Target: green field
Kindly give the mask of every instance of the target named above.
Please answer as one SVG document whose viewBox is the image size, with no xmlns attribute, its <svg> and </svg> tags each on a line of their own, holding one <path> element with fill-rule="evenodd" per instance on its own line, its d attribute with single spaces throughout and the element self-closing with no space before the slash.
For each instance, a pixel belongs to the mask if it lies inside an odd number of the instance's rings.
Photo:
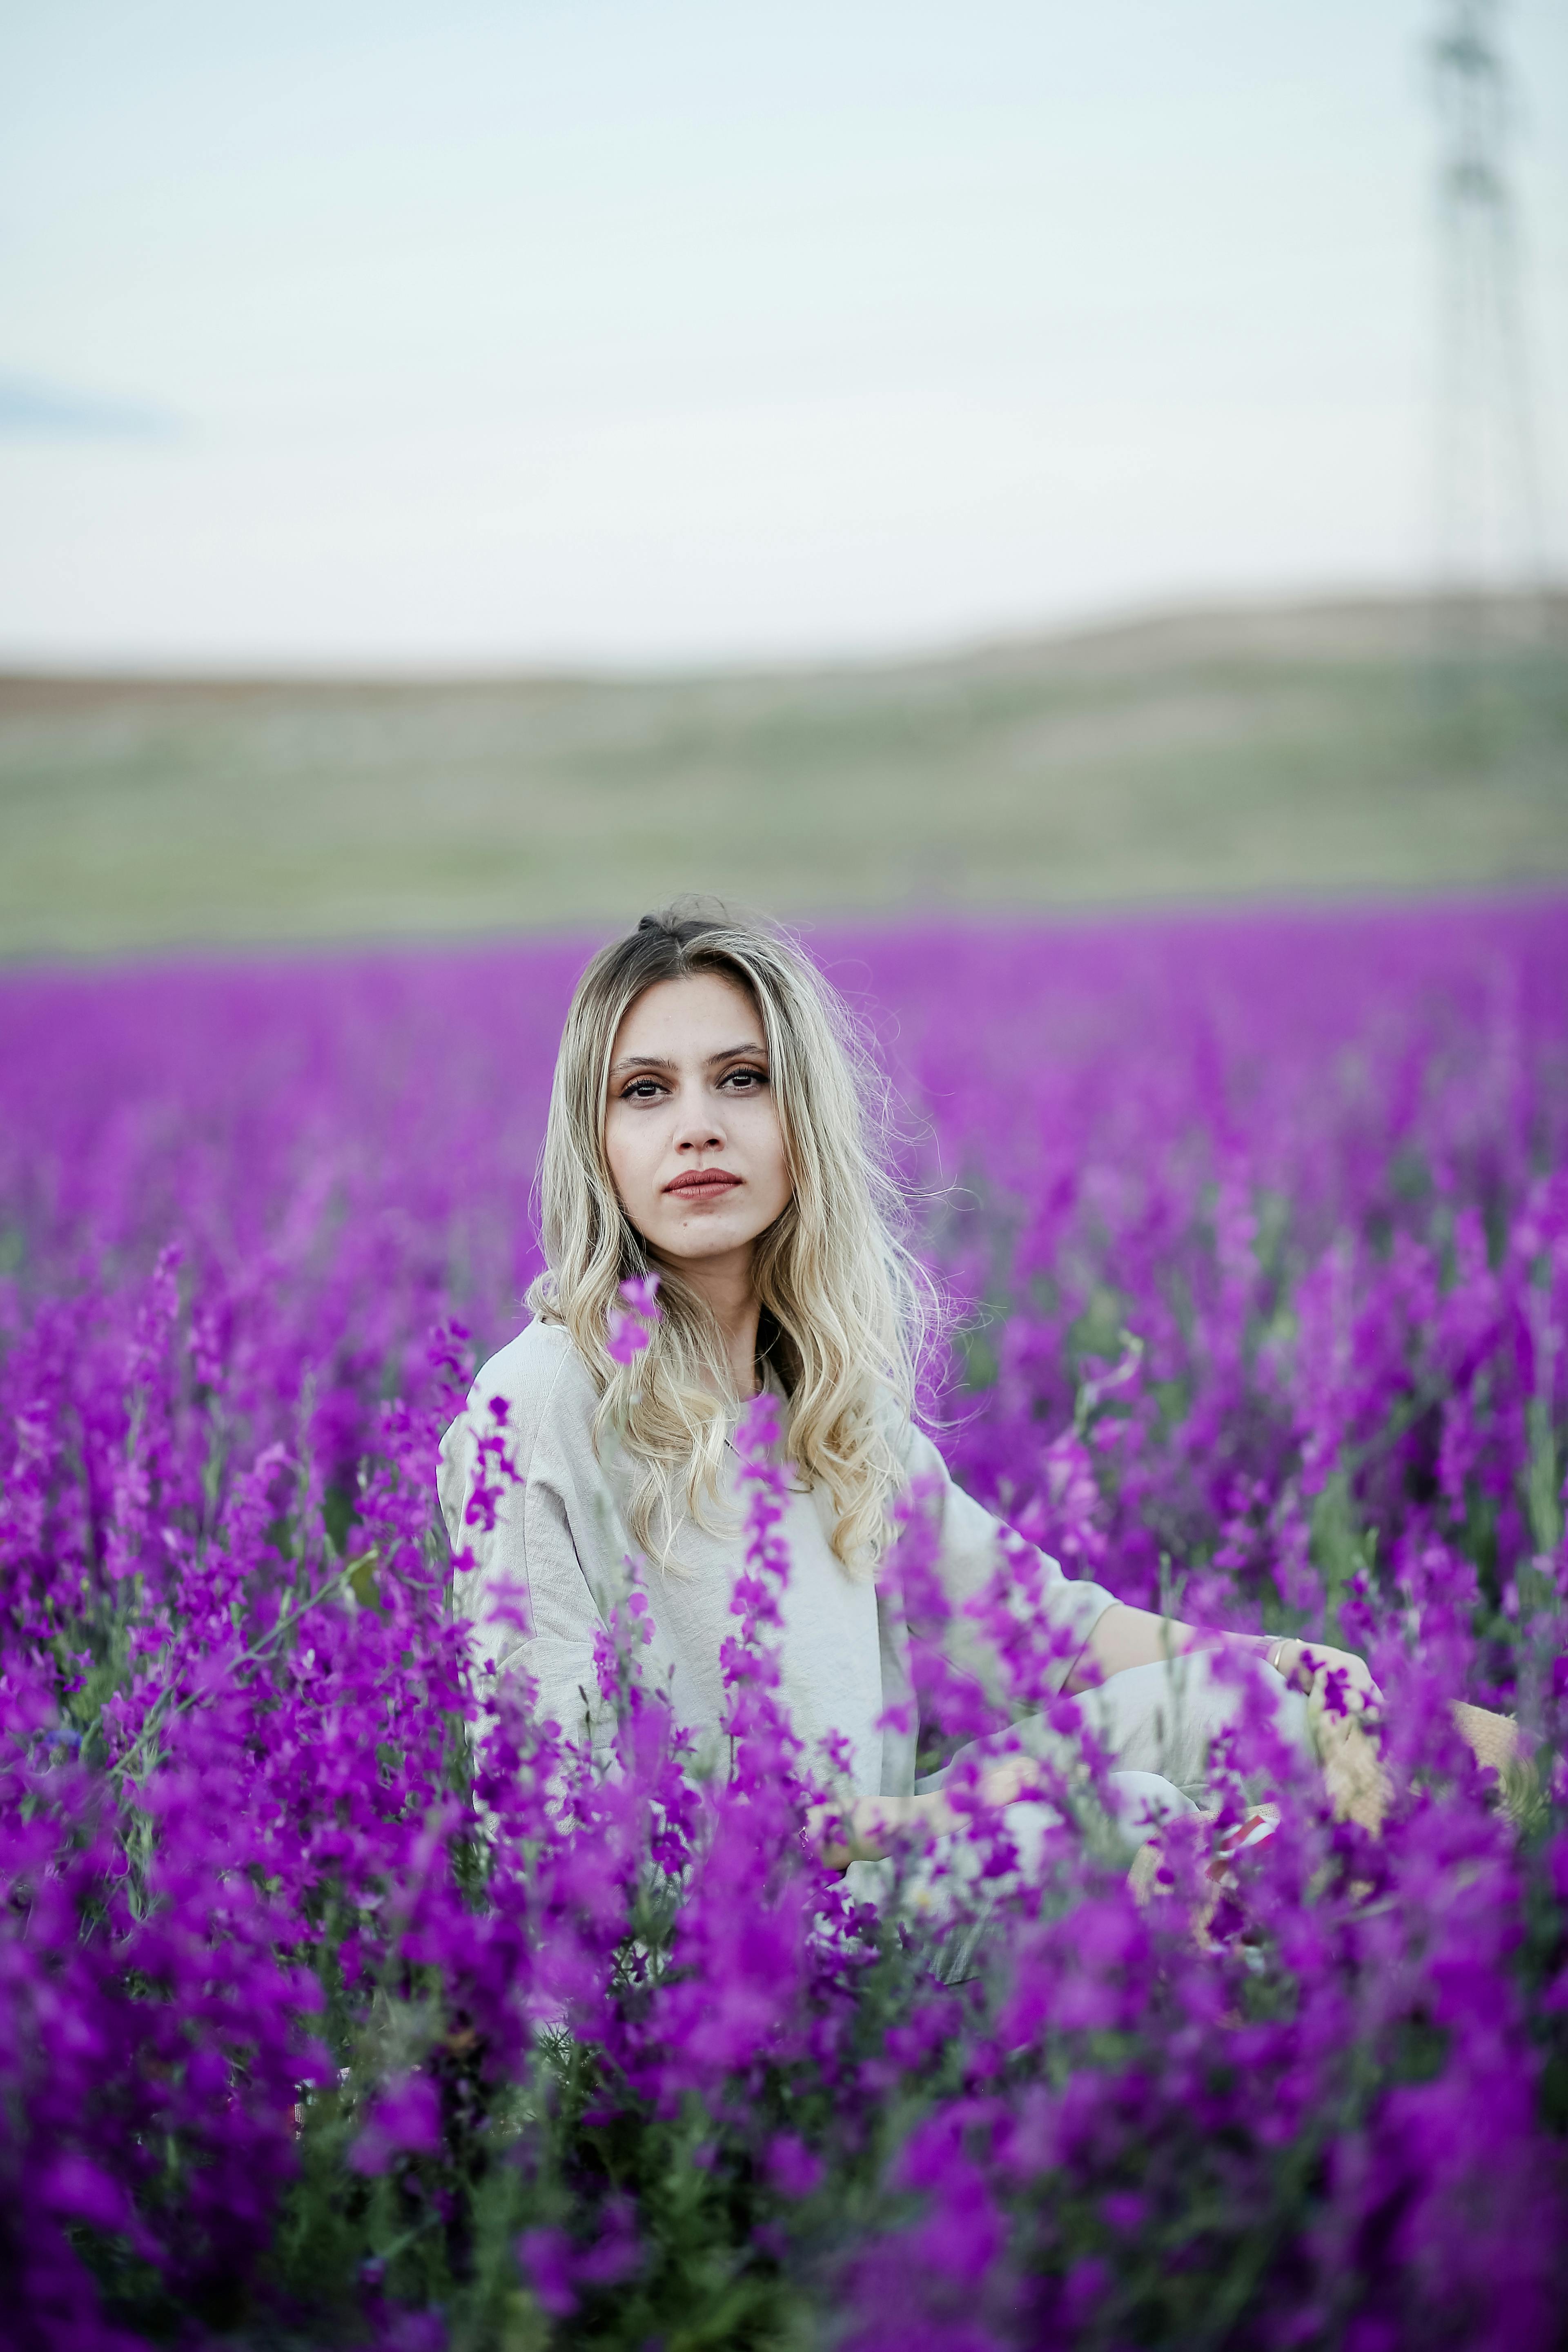
<svg viewBox="0 0 1568 2352">
<path fill-rule="evenodd" d="M 1400 601 L 1192 613 L 909 664 L 708 676 L 390 680 L 0 678 L 0 951 L 11 957 L 189 944 L 469 934 L 621 919 L 682 888 L 713 889 L 788 914 L 929 907 L 1015 908 L 1504 884 L 1568 876 L 1568 597 L 1555 596 L 1521 632 L 1505 609 L 1492 652 L 1460 662 L 1435 658 L 1431 612 Z"/>
</svg>

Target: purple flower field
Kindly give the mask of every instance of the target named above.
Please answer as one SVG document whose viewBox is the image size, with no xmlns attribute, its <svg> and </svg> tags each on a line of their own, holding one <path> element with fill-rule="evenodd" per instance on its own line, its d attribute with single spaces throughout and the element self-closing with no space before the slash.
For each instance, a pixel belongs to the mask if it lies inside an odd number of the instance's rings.
<svg viewBox="0 0 1568 2352">
<path fill-rule="evenodd" d="M 1386 1698 L 1375 1808 L 1283 1749 L 1260 1701 L 1218 1766 L 1219 1812 L 1173 1826 L 1136 1889 L 1089 1752 L 1021 1876 L 1011 1807 L 856 1895 L 798 1834 L 835 1780 L 779 1715 L 769 1646 L 784 1558 L 766 1423 L 751 1425 L 749 1559 L 726 1662 L 735 1769 L 721 1786 L 695 1778 L 666 1706 L 640 1685 L 636 1591 L 598 1669 L 620 1706 L 619 1770 L 598 1780 L 470 1663 L 432 1487 L 436 1444 L 537 1266 L 529 1202 L 557 1032 L 584 950 L 560 946 L 10 976 L 0 984 L 0 2243 L 7 2339 L 26 2347 L 747 2347 L 974 2352 L 1018 2347 L 1550 2347 L 1568 2290 L 1568 903 L 1526 900 L 1416 910 L 823 935 L 813 947 L 876 1033 L 906 1106 L 905 1157 L 955 1322 L 929 1402 L 956 1475 L 1073 1572 L 1202 1622 L 1303 1632 L 1365 1650 Z M 1053 1705 L 1006 1558 L 986 1601 L 1017 1705 Z M 1530 1738 L 1500 1782 L 1457 1735 L 1451 1700 L 1517 1713 Z M 918 1496 L 889 1568 L 937 1617 Z M 932 1641 L 923 1696 L 958 1735 L 974 1731 Z M 1279 1829 L 1240 1843 L 1268 1800 Z"/>
</svg>

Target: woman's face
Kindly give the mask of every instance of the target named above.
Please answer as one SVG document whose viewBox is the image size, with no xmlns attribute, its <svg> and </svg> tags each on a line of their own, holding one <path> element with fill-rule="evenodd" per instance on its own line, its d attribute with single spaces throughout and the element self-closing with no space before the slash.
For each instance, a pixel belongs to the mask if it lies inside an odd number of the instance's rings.
<svg viewBox="0 0 1568 2352">
<path fill-rule="evenodd" d="M 671 1264 L 711 1262 L 742 1252 L 784 1212 L 792 1192 L 762 1024 L 751 994 L 726 977 L 708 971 L 655 984 L 636 1001 L 621 1021 L 612 1053 L 605 1137 L 610 1170 L 626 1213 L 656 1256 Z"/>
</svg>

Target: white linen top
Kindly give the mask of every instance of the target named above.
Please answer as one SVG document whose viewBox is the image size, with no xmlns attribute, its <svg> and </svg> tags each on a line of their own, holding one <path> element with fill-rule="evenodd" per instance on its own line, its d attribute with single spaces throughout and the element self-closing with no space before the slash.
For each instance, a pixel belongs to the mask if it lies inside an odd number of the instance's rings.
<svg viewBox="0 0 1568 2352">
<path fill-rule="evenodd" d="M 603 1750 L 613 1740 L 614 1720 L 599 1696 L 593 1643 L 628 1591 L 627 1465 L 613 1440 L 596 1458 L 591 1429 L 599 1397 L 592 1376 L 563 1326 L 535 1321 L 484 1365 L 440 1449 L 438 1493 L 454 1552 L 471 1548 L 475 1567 L 457 1580 L 457 1607 L 476 1622 L 479 1659 L 524 1669 L 536 1685 L 540 1719 L 557 1721 L 574 1741 Z M 829 1495 L 803 1488 L 790 1493 L 781 1528 L 792 1565 L 782 1600 L 781 1696 L 813 1764 L 828 1732 L 847 1740 L 855 1794 L 908 1795 L 914 1790 L 917 1737 L 909 1667 L 909 1631 L 892 1587 L 847 1571 L 830 1549 L 835 1520 Z M 689 1522 L 678 1538 L 679 1567 L 643 1570 L 653 1638 L 642 1654 L 645 1675 L 668 1692 L 677 1721 L 698 1735 L 699 1752 L 717 1760 L 726 1705 L 720 1659 L 722 1643 L 739 1629 L 730 1603 L 745 1552 L 734 1454 L 716 1533 Z M 901 1451 L 910 1480 L 924 1482 L 937 1535 L 937 1567 L 953 1611 L 990 1582 L 999 1562 L 999 1523 L 953 1482 L 931 1440 L 907 1423 Z M 495 1427 L 489 1405 L 498 1396 L 507 1402 L 506 1447 L 520 1483 L 504 1485 L 492 1530 L 466 1524 L 479 1436 Z M 1047 1614 L 1083 1643 L 1114 1596 L 1094 1584 L 1071 1580 L 1048 1559 L 1044 1564 Z M 956 1662 L 983 1672 L 966 1621 L 955 1616 L 944 1639 Z M 879 1727 L 884 1712 L 901 1702 L 911 1721 L 907 1730 Z M 529 1630 L 490 1612 L 523 1601 Z"/>
</svg>

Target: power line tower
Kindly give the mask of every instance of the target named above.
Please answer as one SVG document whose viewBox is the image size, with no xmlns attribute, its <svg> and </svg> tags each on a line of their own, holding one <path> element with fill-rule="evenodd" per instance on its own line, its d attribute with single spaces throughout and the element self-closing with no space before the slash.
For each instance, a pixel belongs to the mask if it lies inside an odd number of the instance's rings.
<svg viewBox="0 0 1568 2352">
<path fill-rule="evenodd" d="M 1487 651 L 1498 591 L 1525 592 L 1516 615 L 1527 641 L 1532 636 L 1531 612 L 1545 586 L 1543 535 L 1521 307 L 1515 211 L 1507 170 L 1512 94 L 1499 40 L 1500 0 L 1440 0 L 1440 26 L 1431 49 L 1441 143 L 1438 173 L 1439 317 L 1435 501 L 1436 585 L 1445 650 L 1452 656 Z"/>
</svg>

